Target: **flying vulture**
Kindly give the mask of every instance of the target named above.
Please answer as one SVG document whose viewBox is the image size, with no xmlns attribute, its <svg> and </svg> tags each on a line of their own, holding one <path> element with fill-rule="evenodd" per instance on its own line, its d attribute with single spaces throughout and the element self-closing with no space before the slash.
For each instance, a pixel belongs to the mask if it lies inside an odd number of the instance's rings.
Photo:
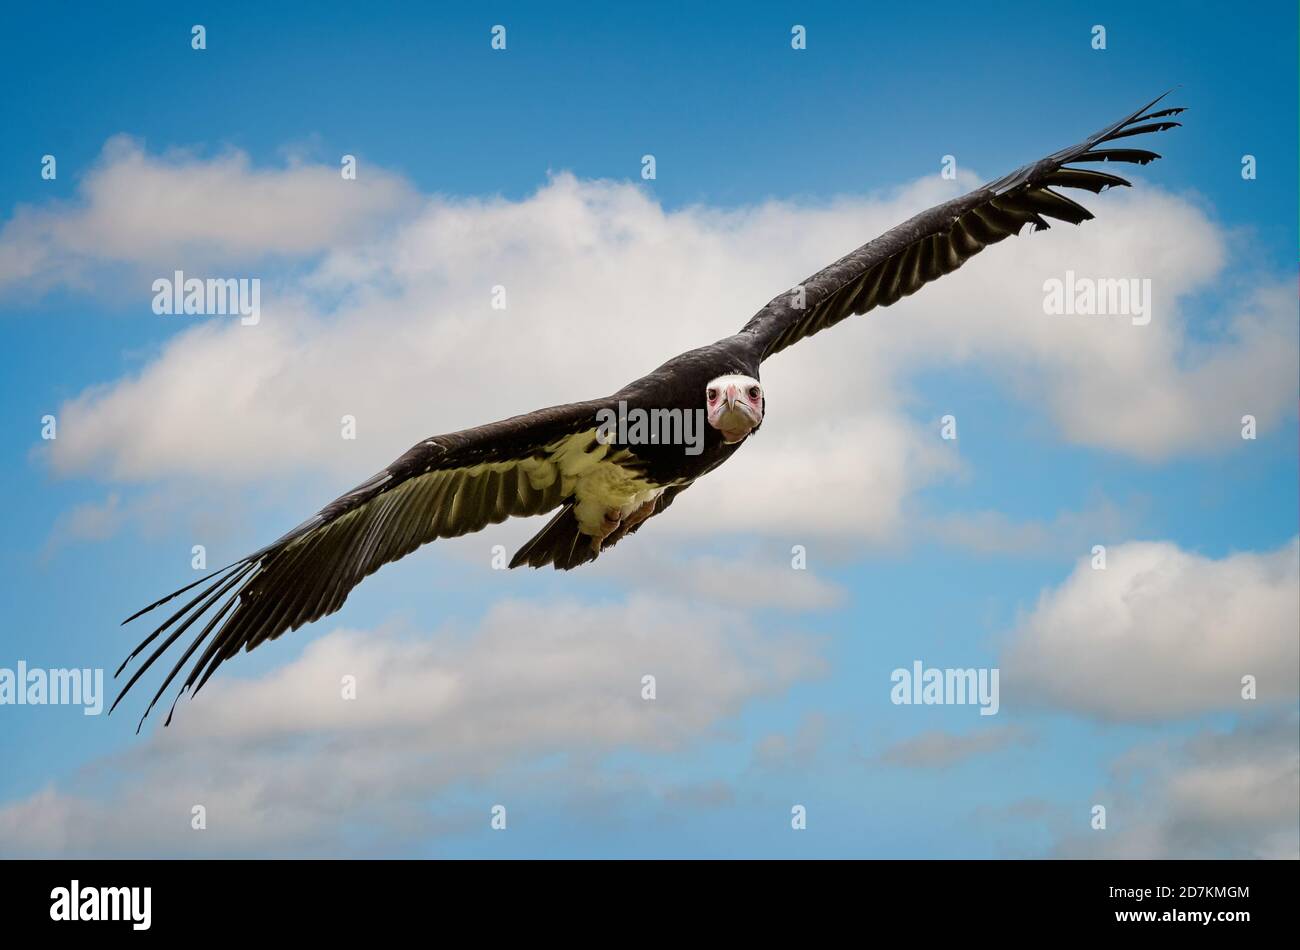
<svg viewBox="0 0 1300 950">
<path fill-rule="evenodd" d="M 180 692 L 199 691 L 219 665 L 236 654 L 339 610 L 351 590 L 372 572 L 435 539 L 461 536 L 506 519 L 555 512 L 545 526 L 515 554 L 510 564 L 569 570 L 592 560 L 663 511 L 699 478 L 725 462 L 763 422 L 766 396 L 759 372 L 766 358 L 851 316 L 892 304 L 958 268 L 986 247 L 1018 233 L 1027 225 L 1046 230 L 1049 218 L 1076 225 L 1094 216 L 1057 188 L 1083 189 L 1095 193 L 1130 183 L 1115 175 L 1079 165 L 1118 162 L 1145 165 L 1161 156 L 1143 149 L 1103 145 L 1181 125 L 1168 119 L 1184 109 L 1151 110 L 1164 96 L 1091 136 L 966 194 L 926 210 L 853 251 L 769 302 L 734 335 L 680 355 L 607 397 L 557 406 L 421 441 L 382 471 L 340 497 L 275 542 L 138 611 L 126 623 L 209 581 L 130 653 L 116 674 L 167 633 L 131 675 L 112 707 L 198 619 L 211 614 L 174 665 L 141 718 L 141 724 L 173 680 L 197 652 Z M 601 429 L 614 412 L 627 419 L 638 411 L 648 414 L 672 409 L 704 419 L 702 443 L 694 447 L 631 438 L 625 426 Z"/>
</svg>

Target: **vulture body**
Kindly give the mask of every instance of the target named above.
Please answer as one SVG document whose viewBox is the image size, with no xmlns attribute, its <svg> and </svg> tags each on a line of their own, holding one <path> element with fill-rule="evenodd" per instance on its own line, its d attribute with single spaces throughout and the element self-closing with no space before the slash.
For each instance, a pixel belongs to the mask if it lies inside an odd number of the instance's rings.
<svg viewBox="0 0 1300 950">
<path fill-rule="evenodd" d="M 181 670 L 194 658 L 181 691 L 199 690 L 223 661 L 339 609 L 353 587 L 384 565 L 435 539 L 459 536 L 507 519 L 555 512 L 545 527 L 516 553 L 510 565 L 571 569 L 593 559 L 668 507 L 695 480 L 725 462 L 761 424 L 765 397 L 759 382 L 761 365 L 769 356 L 848 317 L 896 302 L 959 267 L 978 252 L 1030 226 L 1047 229 L 1049 219 L 1078 224 L 1094 216 L 1055 188 L 1101 191 L 1130 183 L 1115 175 L 1077 165 L 1093 163 L 1147 163 L 1161 156 L 1143 149 L 1099 146 L 1140 134 L 1163 131 L 1179 124 L 1168 119 L 1183 109 L 1150 111 L 1160 98 L 1081 142 L 917 215 L 852 252 L 768 303 L 735 335 L 677 356 L 609 397 L 548 408 L 420 442 L 378 474 L 340 497 L 274 543 L 149 605 L 126 622 L 200 587 L 126 658 L 117 674 L 158 641 L 115 698 L 114 707 L 156 660 L 202 618 L 207 617 L 154 696 L 140 724 Z M 610 413 L 698 412 L 708 420 L 698 452 L 684 452 L 682 444 L 611 439 L 598 423 Z"/>
</svg>

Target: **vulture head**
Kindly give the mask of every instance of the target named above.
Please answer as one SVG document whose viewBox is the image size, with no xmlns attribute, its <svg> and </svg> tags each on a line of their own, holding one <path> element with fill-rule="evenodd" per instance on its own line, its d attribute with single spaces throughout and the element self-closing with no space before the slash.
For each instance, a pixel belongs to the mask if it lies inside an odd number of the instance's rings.
<svg viewBox="0 0 1300 950">
<path fill-rule="evenodd" d="M 718 377 L 708 383 L 706 391 L 708 424 L 721 432 L 726 443 L 733 444 L 741 441 L 762 424 L 764 410 L 764 397 L 762 387 L 758 380 L 746 375 L 732 374 Z"/>
</svg>

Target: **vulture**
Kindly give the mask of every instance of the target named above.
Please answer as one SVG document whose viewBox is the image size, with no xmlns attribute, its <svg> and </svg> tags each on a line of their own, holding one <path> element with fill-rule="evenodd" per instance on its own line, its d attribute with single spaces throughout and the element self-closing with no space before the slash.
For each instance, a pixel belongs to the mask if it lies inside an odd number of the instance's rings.
<svg viewBox="0 0 1300 950">
<path fill-rule="evenodd" d="M 154 646 L 122 687 L 112 708 L 165 652 L 203 617 L 209 618 L 189 641 L 142 716 L 140 725 L 186 664 L 196 655 L 176 696 L 200 689 L 225 660 L 340 609 L 352 589 L 371 573 L 436 539 L 460 536 L 512 518 L 554 512 L 545 526 L 519 549 L 509 564 L 570 570 L 594 559 L 667 509 L 694 482 L 728 460 L 763 423 L 767 396 L 759 373 L 765 359 L 851 316 L 891 305 L 956 269 L 983 249 L 1025 229 L 1046 230 L 1051 220 L 1080 224 L 1094 215 L 1058 189 L 1080 189 L 1095 193 L 1131 183 L 1113 173 L 1080 166 L 1116 163 L 1147 164 L 1161 156 L 1151 151 L 1109 143 L 1176 127 L 1181 108 L 1153 109 L 1168 93 L 1082 141 L 915 216 L 863 245 L 767 303 L 737 333 L 673 358 L 607 397 L 556 406 L 421 441 L 395 461 L 269 545 L 143 608 L 124 624 L 204 584 L 134 649 L 115 675 Z M 641 413 L 641 418 L 678 419 L 678 438 L 658 439 L 623 423 Z M 694 418 L 700 425 L 690 445 L 681 436 Z"/>
</svg>

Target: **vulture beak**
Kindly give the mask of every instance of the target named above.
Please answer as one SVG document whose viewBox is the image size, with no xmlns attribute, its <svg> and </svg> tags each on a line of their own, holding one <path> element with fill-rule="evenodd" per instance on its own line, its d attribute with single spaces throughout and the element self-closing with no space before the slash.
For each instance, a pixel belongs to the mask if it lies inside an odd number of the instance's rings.
<svg viewBox="0 0 1300 950">
<path fill-rule="evenodd" d="M 716 378 L 707 387 L 708 424 L 723 434 L 725 444 L 734 444 L 741 441 L 761 423 L 763 411 L 759 396 L 750 396 L 751 392 L 758 389 L 758 380 L 744 375 L 734 373 Z"/>
</svg>

